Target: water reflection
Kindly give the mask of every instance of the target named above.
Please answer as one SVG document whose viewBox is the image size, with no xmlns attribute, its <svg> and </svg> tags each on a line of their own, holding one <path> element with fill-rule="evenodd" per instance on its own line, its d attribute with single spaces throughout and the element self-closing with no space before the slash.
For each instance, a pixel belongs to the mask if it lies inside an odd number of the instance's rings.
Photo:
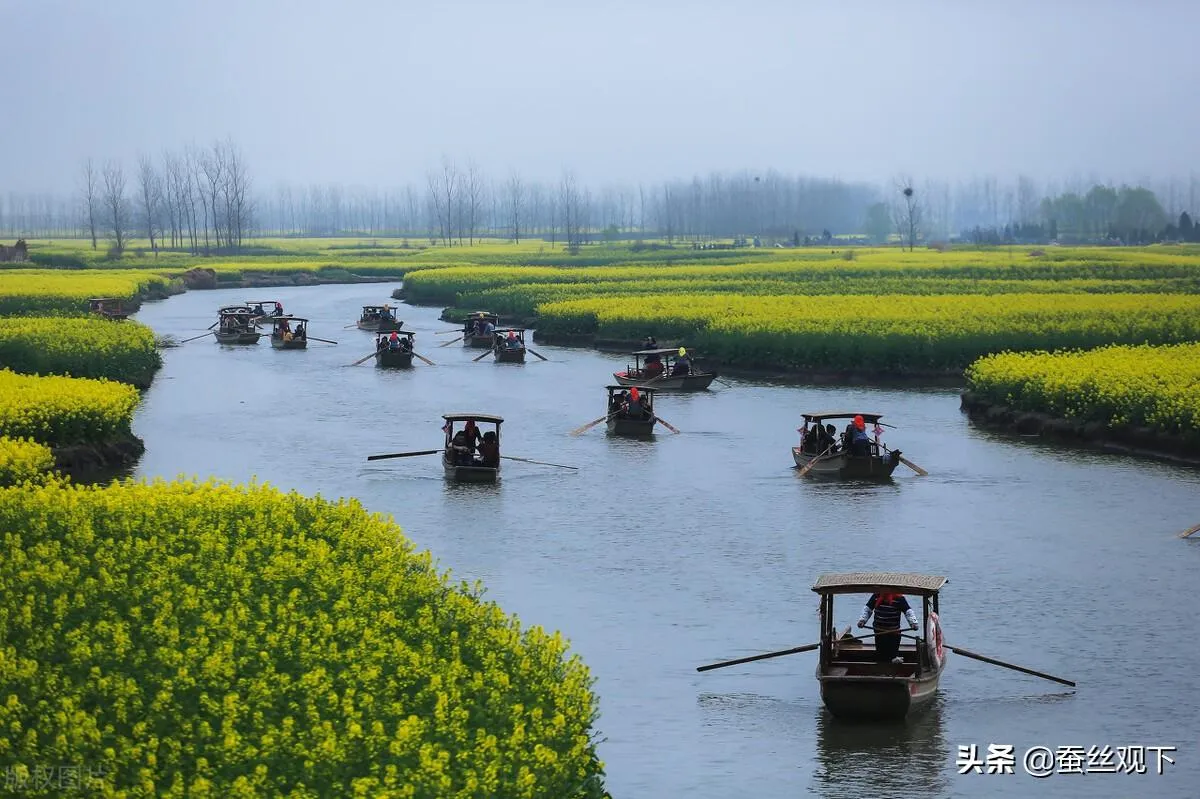
<svg viewBox="0 0 1200 799">
<path fill-rule="evenodd" d="M 853 722 L 835 718 L 823 708 L 816 714 L 816 765 L 813 771 L 814 792 L 823 797 L 912 796 L 941 796 L 947 793 L 950 776 L 947 771 L 953 764 L 953 756 L 943 731 L 943 699 L 939 694 L 924 711 L 907 720 L 898 722 Z"/>
</svg>

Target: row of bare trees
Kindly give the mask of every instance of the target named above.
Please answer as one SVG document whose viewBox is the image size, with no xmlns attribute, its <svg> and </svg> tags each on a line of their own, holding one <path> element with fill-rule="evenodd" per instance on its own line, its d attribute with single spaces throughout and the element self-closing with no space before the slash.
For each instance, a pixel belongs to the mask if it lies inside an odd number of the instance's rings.
<svg viewBox="0 0 1200 799">
<path fill-rule="evenodd" d="M 155 254 L 160 248 L 185 249 L 193 253 L 239 249 L 252 231 L 253 202 L 250 193 L 250 179 L 244 157 L 232 141 L 226 140 L 205 148 L 188 147 L 180 153 L 164 152 L 158 165 L 150 156 L 139 155 L 133 191 L 128 191 L 124 167 L 119 161 L 108 161 L 101 169 L 88 157 L 81 170 L 81 220 L 95 250 L 101 237 L 111 239 L 116 254 L 123 251 L 129 238 L 144 235 Z"/>
</svg>

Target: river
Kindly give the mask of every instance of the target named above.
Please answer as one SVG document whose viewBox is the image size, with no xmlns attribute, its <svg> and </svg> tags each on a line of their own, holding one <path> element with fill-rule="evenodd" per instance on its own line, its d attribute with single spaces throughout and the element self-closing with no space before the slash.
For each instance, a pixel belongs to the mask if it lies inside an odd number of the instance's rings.
<svg viewBox="0 0 1200 799">
<path fill-rule="evenodd" d="M 363 304 L 386 302 L 396 283 L 194 292 L 144 306 L 135 318 L 179 340 L 204 331 L 221 305 L 269 296 L 310 321 L 310 335 L 339 341 L 336 347 L 311 341 L 308 351 L 221 347 L 208 337 L 169 350 L 133 426 L 147 445 L 136 476 L 250 479 L 329 498 L 355 496 L 370 510 L 393 515 L 410 538 L 463 580 L 483 580 L 489 597 L 527 623 L 563 631 L 595 675 L 608 786 L 616 799 L 779 797 L 1123 796 L 1194 797 L 1200 772 L 1200 714 L 1194 692 L 1200 664 L 1200 617 L 1191 609 L 1200 581 L 1200 540 L 1180 540 L 1173 534 L 1200 521 L 1200 471 L 1141 458 L 1071 450 L 977 430 L 961 414 L 955 389 L 903 390 L 770 384 L 733 378 L 703 394 L 658 396 L 657 413 L 681 431 L 648 441 L 609 439 L 600 426 L 576 438 L 567 432 L 606 413 L 604 388 L 624 356 L 534 344 L 550 360 L 503 366 L 432 332 L 451 328 L 433 308 L 399 307 L 406 327 L 416 331 L 416 350 L 438 364 L 397 371 L 345 366 L 372 351 L 373 335 L 349 328 Z M 913 571 L 946 575 L 940 613 L 949 643 L 1076 681 L 1078 690 L 950 654 L 935 707 L 909 724 L 868 727 L 834 723 L 822 710 L 811 652 L 697 674 L 696 666 L 815 641 L 818 630 L 813 582 L 823 571 Z M 901 466 L 887 485 L 842 484 L 798 477 L 789 453 L 802 412 L 831 407 L 878 411 L 895 426 L 883 439 L 930 473 L 922 478 Z M 504 454 L 580 467 L 575 471 L 507 460 L 498 486 L 446 484 L 436 456 L 366 462 L 368 454 L 439 448 L 443 413 L 460 410 L 502 414 Z M 1031 746 L 1176 746 L 1161 776 L 1150 752 L 1148 774 L 1026 775 L 1020 757 Z M 1012 744 L 1017 756 L 1015 775 L 958 774 L 958 746 Z M 838 627 L 854 622 L 866 596 L 838 603 Z"/>
</svg>

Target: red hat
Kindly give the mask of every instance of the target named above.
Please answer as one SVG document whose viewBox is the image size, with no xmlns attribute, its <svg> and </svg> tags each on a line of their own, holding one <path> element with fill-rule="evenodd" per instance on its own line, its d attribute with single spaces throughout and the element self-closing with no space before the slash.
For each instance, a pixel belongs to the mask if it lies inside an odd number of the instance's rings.
<svg viewBox="0 0 1200 799">
<path fill-rule="evenodd" d="M 865 428 L 865 421 L 861 415 L 856 415 L 853 420 L 853 423 L 856 428 L 861 430 Z"/>
<path fill-rule="evenodd" d="M 631 388 L 630 395 L 632 399 L 637 400 L 639 399 L 639 392 L 637 387 Z"/>
</svg>

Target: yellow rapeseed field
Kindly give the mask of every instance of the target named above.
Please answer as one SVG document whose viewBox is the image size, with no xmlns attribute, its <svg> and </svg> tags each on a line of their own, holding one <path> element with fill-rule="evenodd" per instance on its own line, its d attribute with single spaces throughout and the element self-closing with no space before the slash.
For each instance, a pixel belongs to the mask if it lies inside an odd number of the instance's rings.
<svg viewBox="0 0 1200 799">
<path fill-rule="evenodd" d="M 0 486 L 12 485 L 39 478 L 54 467 L 54 459 L 51 449 L 43 444 L 24 438 L 11 438 L 0 436 Z"/>
<path fill-rule="evenodd" d="M 81 443 L 96 443 L 130 435 L 133 415 L 139 400 L 139 390 L 125 383 L 70 377 L 21 375 L 6 369 L 0 371 L 0 436 L 25 437 L 53 446 Z"/>
</svg>

